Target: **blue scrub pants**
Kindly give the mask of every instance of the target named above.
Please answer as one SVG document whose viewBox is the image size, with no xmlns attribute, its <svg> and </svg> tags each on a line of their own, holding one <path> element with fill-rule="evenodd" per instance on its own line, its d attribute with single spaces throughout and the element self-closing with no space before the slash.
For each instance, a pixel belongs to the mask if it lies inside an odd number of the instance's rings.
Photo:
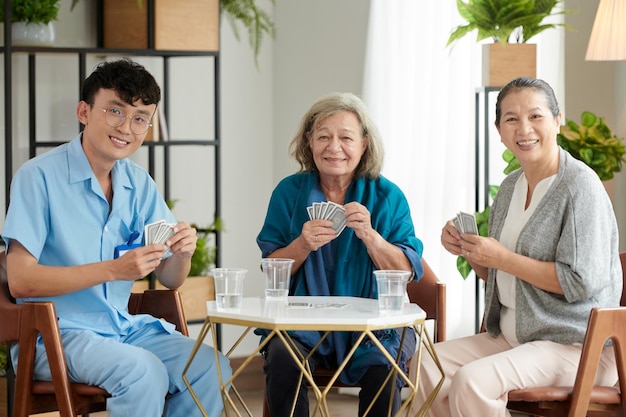
<svg viewBox="0 0 626 417">
<path fill-rule="evenodd" d="M 62 330 L 62 336 L 69 373 L 71 380 L 101 387 L 112 395 L 107 401 L 108 417 L 135 417 L 139 415 L 146 417 L 183 417 L 202 416 L 182 378 L 182 373 L 195 343 L 193 339 L 176 332 L 170 334 L 157 323 L 152 325 L 145 325 L 124 337 L 105 337 L 86 330 Z M 223 409 L 214 351 L 210 346 L 203 344 L 199 350 L 186 374 L 188 380 L 210 417 L 218 417 Z M 43 344 L 37 346 L 35 373 L 35 378 L 39 380 L 52 380 Z M 228 359 L 220 353 L 220 366 L 224 381 L 232 375 Z"/>
</svg>

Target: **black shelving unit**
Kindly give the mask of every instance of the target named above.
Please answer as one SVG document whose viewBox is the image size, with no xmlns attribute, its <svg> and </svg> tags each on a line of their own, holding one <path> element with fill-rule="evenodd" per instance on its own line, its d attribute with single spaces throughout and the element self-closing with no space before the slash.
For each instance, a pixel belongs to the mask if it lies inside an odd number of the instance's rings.
<svg viewBox="0 0 626 417">
<path fill-rule="evenodd" d="M 97 47 L 90 48 L 56 47 L 25 47 L 12 45 L 11 24 L 4 24 L 4 44 L 0 49 L 4 59 L 4 108 L 5 126 L 4 151 L 5 173 L 5 211 L 9 208 L 10 186 L 12 180 L 14 167 L 13 136 L 13 55 L 18 54 L 26 55 L 28 59 L 28 128 L 29 158 L 35 157 L 38 149 L 55 147 L 65 142 L 38 141 L 36 110 L 37 93 L 36 88 L 37 61 L 35 57 L 45 54 L 64 54 L 77 57 L 78 74 L 77 85 L 80 92 L 80 86 L 87 75 L 87 56 L 112 56 L 161 57 L 163 66 L 163 82 L 161 86 L 165 102 L 161 103 L 166 121 L 170 121 L 168 111 L 171 107 L 169 90 L 171 78 L 170 65 L 172 60 L 183 57 L 205 57 L 213 62 L 214 137 L 203 139 L 170 138 L 166 141 L 158 141 L 144 142 L 143 146 L 147 149 L 148 171 L 155 180 L 157 171 L 162 168 L 164 198 L 169 201 L 172 196 L 170 181 L 172 173 L 171 164 L 172 152 L 175 147 L 186 147 L 213 148 L 213 157 L 214 181 L 213 187 L 214 209 L 213 218 L 221 217 L 221 187 L 220 140 L 221 136 L 220 115 L 220 58 L 219 51 L 193 51 L 155 50 L 153 35 L 154 0 L 143 1 L 148 13 L 148 49 L 103 49 L 102 20 L 102 0 L 97 0 L 97 8 L 99 15 L 97 22 Z M 221 265 L 221 235 L 219 231 L 215 233 L 216 255 L 216 266 Z M 11 11 L 11 0 L 5 0 L 4 5 L 5 21 L 10 21 Z M 9 416 L 12 409 L 12 383 L 10 381 L 8 395 Z M 216 335 L 219 349 L 221 342 L 221 330 L 218 326 Z M 162 150 L 162 158 L 157 158 L 156 149 Z M 77 133 L 81 127 L 77 124 Z"/>
<path fill-rule="evenodd" d="M 492 96 L 500 91 L 502 87 L 490 86 L 485 86 L 476 89 L 475 94 L 475 199 L 475 211 L 478 212 L 483 210 L 491 204 L 489 189 L 491 184 L 490 180 L 490 130 L 492 126 L 490 119 L 493 103 Z M 482 294 L 481 282 L 480 278 L 476 277 L 475 290 L 475 332 L 479 333 L 482 320 L 482 310 L 480 301 Z"/>
<path fill-rule="evenodd" d="M 173 147 L 188 147 L 213 148 L 213 161 L 214 173 L 213 196 L 215 204 L 213 216 L 217 218 L 221 216 L 220 201 L 221 192 L 220 181 L 221 166 L 220 161 L 220 62 L 219 51 L 175 51 L 155 50 L 153 37 L 148 36 L 148 49 L 106 49 L 101 47 L 85 48 L 61 47 L 32 47 L 12 46 L 11 25 L 4 25 L 4 44 L 0 50 L 4 56 L 4 91 L 5 141 L 4 151 L 5 169 L 5 210 L 9 208 L 10 186 L 14 169 L 13 136 L 13 110 L 12 106 L 13 94 L 13 55 L 18 54 L 26 55 L 28 59 L 28 129 L 29 157 L 35 157 L 39 148 L 52 148 L 64 142 L 38 141 L 36 109 L 37 94 L 36 87 L 37 61 L 36 57 L 45 54 L 63 54 L 77 57 L 78 75 L 77 83 L 80 91 L 80 86 L 87 75 L 87 56 L 112 56 L 161 57 L 163 66 L 163 80 L 162 89 L 164 102 L 159 105 L 164 107 L 165 120 L 168 120 L 168 111 L 171 107 L 169 102 L 171 78 L 170 64 L 172 60 L 183 57 L 204 57 L 213 62 L 214 112 L 214 137 L 203 139 L 170 138 L 170 140 L 144 142 L 143 146 L 147 148 L 148 171 L 154 179 L 161 168 L 163 195 L 166 200 L 173 198 L 170 182 L 172 173 L 171 164 Z M 215 244 L 218 249 L 216 265 L 220 265 L 220 255 L 221 237 L 218 231 L 215 235 Z M 102 45 L 102 20 L 100 15 L 97 25 L 98 45 Z M 4 2 L 4 14 L 8 19 L 11 9 L 11 0 Z M 148 15 L 153 15 L 154 0 L 147 0 L 145 5 L 148 9 Z M 97 10 L 102 10 L 102 0 L 98 0 Z M 157 158 L 156 149 L 162 153 L 162 158 Z M 77 134 L 79 129 L 77 122 Z"/>
</svg>

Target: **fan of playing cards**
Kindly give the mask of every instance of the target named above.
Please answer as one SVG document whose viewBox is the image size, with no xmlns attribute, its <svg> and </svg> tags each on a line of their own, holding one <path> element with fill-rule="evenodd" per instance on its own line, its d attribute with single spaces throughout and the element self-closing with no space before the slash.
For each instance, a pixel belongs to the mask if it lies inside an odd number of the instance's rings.
<svg viewBox="0 0 626 417">
<path fill-rule="evenodd" d="M 452 220 L 457 230 L 461 233 L 468 233 L 478 235 L 478 230 L 476 222 L 475 216 L 476 215 L 464 212 L 459 212 Z"/>
<path fill-rule="evenodd" d="M 344 229 L 347 221 L 344 212 L 344 207 L 333 202 L 316 202 L 311 206 L 307 207 L 308 215 L 311 220 L 319 219 L 330 220 L 333 222 L 333 227 L 337 234 L 340 235 Z"/>
<path fill-rule="evenodd" d="M 165 222 L 165 220 L 162 220 L 152 223 L 146 225 L 144 229 L 145 243 L 146 245 L 158 243 L 159 244 L 165 244 L 165 242 L 175 234 L 173 229 L 176 224 L 170 224 Z"/>
</svg>

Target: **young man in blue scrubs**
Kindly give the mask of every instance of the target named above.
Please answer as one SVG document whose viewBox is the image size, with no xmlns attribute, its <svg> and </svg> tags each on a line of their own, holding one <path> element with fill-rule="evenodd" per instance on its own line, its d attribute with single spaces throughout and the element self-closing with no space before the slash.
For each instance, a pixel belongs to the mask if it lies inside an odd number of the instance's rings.
<svg viewBox="0 0 626 417">
<path fill-rule="evenodd" d="M 163 415 L 185 417 L 201 415 L 182 379 L 183 370 L 195 342 L 174 330 L 174 326 L 146 315 L 130 316 L 127 305 L 133 282 L 153 272 L 167 288 L 177 288 L 184 282 L 190 268 L 190 259 L 196 247 L 196 230 L 186 222 L 177 222 L 147 172 L 127 158 L 141 146 L 160 99 L 160 88 L 151 74 L 142 66 L 127 58 L 100 64 L 84 82 L 76 113 L 85 130 L 70 142 L 26 162 L 17 172 L 12 182 L 10 204 L 2 236 L 7 246 L 7 266 L 10 290 L 18 301 L 54 301 L 57 311 L 71 380 L 101 387 L 112 395 L 107 404 L 109 417 L 135 416 L 158 417 Z M 209 415 L 218 417 L 222 408 L 214 350 L 203 344 L 186 376 Z M 174 224 L 173 235 L 163 244 L 145 244 L 144 225 L 161 220 Z M 35 378 L 41 380 L 51 379 L 44 348 L 42 343 L 37 347 Z M 222 377 L 229 378 L 231 371 L 227 359 L 219 354 Z"/>
</svg>

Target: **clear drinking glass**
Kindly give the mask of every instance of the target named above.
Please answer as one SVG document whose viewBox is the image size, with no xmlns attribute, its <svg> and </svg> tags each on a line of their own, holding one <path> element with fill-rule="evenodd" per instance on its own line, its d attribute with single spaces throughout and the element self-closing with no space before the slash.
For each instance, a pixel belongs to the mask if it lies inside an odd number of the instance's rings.
<svg viewBox="0 0 626 417">
<path fill-rule="evenodd" d="M 261 260 L 261 265 L 266 278 L 265 283 L 265 295 L 267 300 L 287 300 L 289 289 L 292 266 L 294 262 L 294 259 L 282 258 L 265 258 Z"/>
<path fill-rule="evenodd" d="M 406 292 L 406 286 L 411 275 L 412 272 L 400 270 L 378 270 L 374 272 L 377 282 L 378 290 L 379 310 L 385 312 L 401 311 L 404 304 Z"/>
<path fill-rule="evenodd" d="M 215 286 L 216 305 L 218 310 L 227 310 L 240 308 L 242 302 L 244 285 L 244 281 L 247 270 L 240 268 L 213 268 L 212 273 L 214 278 Z"/>
</svg>

